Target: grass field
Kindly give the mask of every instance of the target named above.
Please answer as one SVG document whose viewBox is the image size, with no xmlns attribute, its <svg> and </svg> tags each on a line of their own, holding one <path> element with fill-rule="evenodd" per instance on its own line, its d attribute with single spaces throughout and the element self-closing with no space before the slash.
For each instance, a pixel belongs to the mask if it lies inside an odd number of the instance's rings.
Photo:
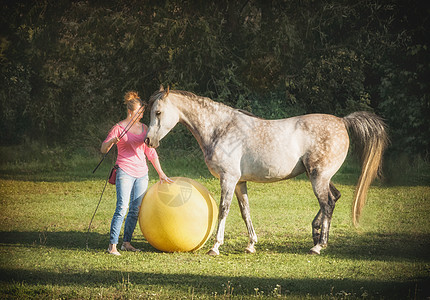
<svg viewBox="0 0 430 300">
<path fill-rule="evenodd" d="M 161 253 L 148 244 L 137 226 L 132 244 L 142 249 L 142 253 L 124 253 L 120 258 L 106 254 L 110 221 L 115 207 L 115 192 L 113 186 L 108 186 L 94 221 L 90 235 L 86 234 L 89 222 L 96 206 L 112 159 L 108 159 L 95 174 L 90 173 L 97 163 L 97 157 L 84 151 L 68 154 L 59 149 L 42 149 L 37 157 L 29 157 L 30 150 L 0 148 L 1 163 L 0 188 L 1 213 L 0 218 L 0 298 L 93 299 L 215 299 L 219 298 L 358 299 L 425 299 L 430 297 L 430 193 L 428 168 L 419 174 L 405 170 L 407 184 L 388 185 L 378 182 L 372 185 L 358 230 L 351 225 L 351 203 L 358 172 L 353 163 L 346 164 L 333 180 L 342 194 L 334 213 L 328 248 L 318 256 L 307 255 L 312 245 L 311 222 L 318 210 L 318 204 L 308 180 L 304 177 L 273 184 L 249 184 L 252 217 L 259 240 L 256 255 L 244 254 L 248 236 L 237 203 L 233 202 L 226 228 L 225 242 L 218 257 L 210 257 L 205 254 L 213 242 L 213 236 L 201 250 L 194 253 Z M 170 176 L 183 176 L 192 178 L 204 184 L 218 201 L 220 192 L 218 181 L 210 176 L 197 150 L 189 153 L 170 153 L 162 155 L 161 160 L 165 172 Z M 154 172 L 151 168 L 151 184 L 155 184 Z"/>
</svg>

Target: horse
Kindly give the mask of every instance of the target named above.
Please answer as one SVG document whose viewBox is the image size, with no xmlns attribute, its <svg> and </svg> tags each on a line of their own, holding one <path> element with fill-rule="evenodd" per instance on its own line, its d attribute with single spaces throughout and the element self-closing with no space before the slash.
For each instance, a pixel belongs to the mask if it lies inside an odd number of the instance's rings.
<svg viewBox="0 0 430 300">
<path fill-rule="evenodd" d="M 190 92 L 178 90 L 165 90 L 162 86 L 149 98 L 150 123 L 145 143 L 152 148 L 158 147 L 161 139 L 179 122 L 185 125 L 191 132 L 197 141 L 204 155 L 205 162 L 211 174 L 220 180 L 221 192 L 217 230 L 214 246 L 209 250 L 208 255 L 219 255 L 219 248 L 224 242 L 224 235 L 226 220 L 234 193 L 238 201 L 241 213 L 248 231 L 249 241 L 245 251 L 254 254 L 257 237 L 251 220 L 247 186 L 248 181 L 265 183 L 285 180 L 306 173 L 311 182 L 314 194 L 318 200 L 320 209 L 312 222 L 313 246 L 308 253 L 317 254 L 327 246 L 330 226 L 335 205 L 341 194 L 330 180 L 341 166 L 346 158 L 350 144 L 349 134 L 355 142 L 353 147 L 362 157 L 362 168 L 353 199 L 352 212 L 353 225 L 357 226 L 370 183 L 380 174 L 382 157 L 388 142 L 387 128 L 383 120 L 375 114 L 368 112 L 355 112 L 342 118 L 326 114 L 311 114 L 276 120 L 268 120 L 257 117 L 245 111 L 233 108 L 205 97 L 198 96 Z"/>
</svg>

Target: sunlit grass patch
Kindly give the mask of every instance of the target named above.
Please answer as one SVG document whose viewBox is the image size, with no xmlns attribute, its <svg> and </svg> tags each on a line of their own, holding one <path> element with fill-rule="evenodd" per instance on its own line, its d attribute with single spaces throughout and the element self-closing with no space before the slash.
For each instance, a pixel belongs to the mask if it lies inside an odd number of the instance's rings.
<svg viewBox="0 0 430 300">
<path fill-rule="evenodd" d="M 352 179 L 355 168 L 345 168 L 334 180 L 336 186 L 342 194 L 334 212 L 328 246 L 319 257 L 306 254 L 312 246 L 311 223 L 319 208 L 318 202 L 306 177 L 270 184 L 248 183 L 252 219 L 259 239 L 255 256 L 244 253 L 248 241 L 246 229 L 237 203 L 234 199 L 227 221 L 224 244 L 219 257 L 210 257 L 206 255 L 213 242 L 213 237 L 197 253 L 161 253 L 148 243 L 137 228 L 132 243 L 142 249 L 142 253 L 124 253 L 120 258 L 106 254 L 110 221 L 115 207 L 115 186 L 108 185 L 88 236 L 88 224 L 98 201 L 110 162 L 105 163 L 95 174 L 90 174 L 98 159 L 89 159 L 76 164 L 78 169 L 74 170 L 71 163 L 65 162 L 65 170 L 37 172 L 34 168 L 27 171 L 17 167 L 10 167 L 9 172 L 0 179 L 1 220 L 0 225 L 0 293 L 3 298 L 134 299 L 192 298 L 197 299 L 237 298 L 356 299 L 386 298 L 419 299 L 429 295 L 430 259 L 428 253 L 430 242 L 430 187 L 424 184 L 411 186 L 384 186 L 381 182 L 371 187 L 360 225 L 356 230 L 351 224 L 351 204 L 355 183 Z M 165 173 L 191 177 L 206 186 L 218 202 L 220 195 L 219 181 L 197 170 L 187 161 L 188 157 L 170 159 L 164 156 Z M 157 180 L 151 168 L 151 186 Z M 343 171 L 352 175 L 342 178 Z"/>
</svg>

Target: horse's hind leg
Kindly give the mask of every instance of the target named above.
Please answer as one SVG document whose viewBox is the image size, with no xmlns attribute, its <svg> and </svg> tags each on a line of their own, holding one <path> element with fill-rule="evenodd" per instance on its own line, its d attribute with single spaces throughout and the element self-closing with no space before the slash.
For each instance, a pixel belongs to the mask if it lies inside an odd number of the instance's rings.
<svg viewBox="0 0 430 300">
<path fill-rule="evenodd" d="M 320 235 L 322 216 L 322 212 L 320 208 L 312 223 L 312 233 L 313 237 L 314 245 L 317 245 L 320 239 Z"/>
<path fill-rule="evenodd" d="M 332 216 L 335 206 L 336 201 L 340 198 L 341 194 L 340 193 L 329 180 L 325 180 L 321 178 L 316 177 L 311 179 L 315 194 L 318 199 L 320 206 L 320 210 L 316 216 L 312 223 L 313 231 L 314 247 L 310 251 L 310 253 L 315 254 L 320 254 L 321 249 L 327 246 L 330 227 Z"/>
<path fill-rule="evenodd" d="M 251 219 L 250 214 L 249 200 L 247 194 L 247 187 L 246 182 L 240 182 L 236 185 L 235 192 L 239 204 L 242 216 L 247 228 L 249 237 L 249 242 L 247 247 L 245 251 L 248 253 L 256 253 L 254 246 L 257 241 L 257 236 L 254 229 Z"/>
<path fill-rule="evenodd" d="M 312 230 L 314 245 L 316 245 L 319 243 L 321 235 L 321 231 L 322 217 L 323 217 L 321 208 L 315 217 L 312 223 Z M 329 188 L 330 186 L 330 191 L 329 191 L 331 199 L 333 199 L 335 203 L 339 199 L 341 195 L 341 194 L 330 181 Z"/>
</svg>

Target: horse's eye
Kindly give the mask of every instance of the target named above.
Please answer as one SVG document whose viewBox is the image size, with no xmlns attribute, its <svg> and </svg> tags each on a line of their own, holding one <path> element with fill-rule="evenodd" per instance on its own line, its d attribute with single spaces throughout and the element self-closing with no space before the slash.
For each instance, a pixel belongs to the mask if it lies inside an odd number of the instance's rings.
<svg viewBox="0 0 430 300">
<path fill-rule="evenodd" d="M 159 116 L 161 113 L 161 111 L 156 111 L 155 114 L 157 116 Z"/>
</svg>

